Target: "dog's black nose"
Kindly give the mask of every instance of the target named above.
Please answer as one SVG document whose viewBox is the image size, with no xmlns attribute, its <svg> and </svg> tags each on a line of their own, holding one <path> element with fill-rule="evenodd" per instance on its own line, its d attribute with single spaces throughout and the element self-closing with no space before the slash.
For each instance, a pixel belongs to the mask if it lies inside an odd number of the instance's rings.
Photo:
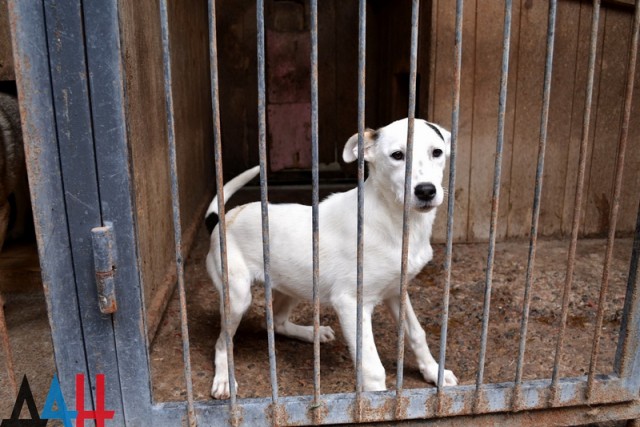
<svg viewBox="0 0 640 427">
<path fill-rule="evenodd" d="M 431 183 L 421 183 L 416 186 L 414 192 L 415 196 L 422 201 L 431 201 L 436 195 L 437 191 L 435 186 Z"/>
</svg>

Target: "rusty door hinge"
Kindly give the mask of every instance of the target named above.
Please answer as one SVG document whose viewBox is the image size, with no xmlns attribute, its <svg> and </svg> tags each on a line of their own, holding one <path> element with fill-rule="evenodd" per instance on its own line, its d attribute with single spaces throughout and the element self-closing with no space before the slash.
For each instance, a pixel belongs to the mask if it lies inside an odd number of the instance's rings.
<svg viewBox="0 0 640 427">
<path fill-rule="evenodd" d="M 115 279 L 117 255 L 112 223 L 106 221 L 103 227 L 96 227 L 91 230 L 92 236 L 92 244 L 94 257 L 95 273 L 100 311 L 105 314 L 113 314 L 117 309 L 115 289 Z"/>
</svg>

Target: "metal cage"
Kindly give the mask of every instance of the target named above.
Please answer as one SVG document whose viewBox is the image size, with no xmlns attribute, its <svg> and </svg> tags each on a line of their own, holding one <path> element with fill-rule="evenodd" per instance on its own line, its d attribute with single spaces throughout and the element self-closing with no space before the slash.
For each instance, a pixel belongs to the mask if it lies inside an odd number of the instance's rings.
<svg viewBox="0 0 640 427">
<path fill-rule="evenodd" d="M 360 154 L 358 164 L 358 287 L 356 387 L 353 393 L 323 395 L 321 387 L 319 340 L 319 265 L 318 56 L 318 0 L 310 0 L 312 132 L 314 343 L 314 391 L 312 396 L 281 397 L 278 392 L 271 299 L 266 141 L 264 0 L 257 0 L 258 102 L 263 247 L 271 387 L 271 398 L 237 399 L 234 384 L 233 345 L 227 336 L 231 398 L 227 401 L 195 401 L 192 386 L 177 168 L 167 0 L 160 0 L 160 8 L 173 214 L 187 399 L 183 402 L 157 403 L 150 388 L 150 363 L 135 232 L 136 214 L 132 198 L 132 181 L 126 130 L 124 79 L 119 24 L 119 3 L 115 0 L 9 0 L 16 70 L 43 281 L 46 291 L 58 373 L 65 396 L 72 400 L 75 374 L 84 372 L 86 401 L 93 402 L 95 374 L 104 372 L 111 382 L 106 394 L 107 405 L 116 412 L 114 425 L 300 425 L 435 419 L 441 425 L 486 418 L 486 422 L 543 424 L 548 418 L 565 424 L 640 417 L 637 400 L 640 389 L 640 304 L 637 293 L 640 246 L 640 212 L 637 222 L 614 374 L 601 376 L 595 372 L 619 205 L 624 155 L 627 150 L 640 22 L 640 5 L 636 2 L 623 117 L 607 246 L 589 372 L 583 377 L 563 378 L 558 362 L 562 353 L 581 213 L 575 208 L 552 379 L 527 381 L 522 378 L 538 230 L 552 70 L 557 0 L 550 0 L 539 148 L 523 311 L 515 380 L 507 383 L 486 383 L 483 377 L 486 354 L 500 188 L 511 27 L 512 0 L 506 0 L 498 127 L 480 355 L 475 385 L 443 387 L 453 244 L 453 217 L 455 197 L 448 197 L 447 234 L 438 384 L 436 388 L 410 389 L 403 388 L 404 316 L 399 318 L 396 390 L 364 393 L 362 386 L 362 316 L 363 248 L 362 244 L 364 161 Z M 215 0 L 209 0 L 209 38 L 217 195 L 223 192 Z M 581 207 L 591 111 L 600 1 L 594 0 L 588 77 L 575 205 Z M 453 70 L 454 82 L 449 192 L 454 194 L 456 175 L 456 145 L 459 130 L 463 0 L 457 0 Z M 116 278 L 96 291 L 91 230 L 96 227 L 94 242 L 106 237 L 118 258 Z M 363 152 L 365 96 L 366 0 L 359 1 L 358 151 Z M 419 0 L 413 0 L 411 38 L 408 148 L 412 146 L 415 114 Z M 404 200 L 402 273 L 399 282 L 404 307 L 407 292 L 408 198 Z M 219 197 L 223 276 L 226 269 L 224 198 Z M 410 187 L 412 161 L 407 155 L 405 193 Z M 118 299 L 117 310 L 109 310 L 114 285 Z M 227 279 L 223 297 L 228 307 Z"/>
</svg>

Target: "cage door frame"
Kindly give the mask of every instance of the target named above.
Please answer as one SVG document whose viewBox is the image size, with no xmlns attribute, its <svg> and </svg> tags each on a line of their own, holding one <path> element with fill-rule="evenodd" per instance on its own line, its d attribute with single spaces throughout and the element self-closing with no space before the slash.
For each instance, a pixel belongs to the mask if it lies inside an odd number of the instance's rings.
<svg viewBox="0 0 640 427">
<path fill-rule="evenodd" d="M 114 422 L 119 425 L 145 425 L 151 413 L 150 369 L 137 256 L 131 175 L 126 134 L 124 80 L 121 58 L 118 6 L 117 0 L 76 0 L 59 5 L 57 0 L 8 0 L 23 128 L 40 259 L 54 346 L 57 372 L 66 402 L 75 402 L 75 374 L 83 374 L 85 379 L 85 410 L 93 409 L 96 374 L 105 374 L 105 409 L 115 410 Z M 112 316 L 100 313 L 91 248 L 91 228 L 113 222 L 117 251 L 120 255 L 115 281 L 118 298 L 118 310 Z M 89 199 L 72 200 L 80 195 Z"/>
</svg>

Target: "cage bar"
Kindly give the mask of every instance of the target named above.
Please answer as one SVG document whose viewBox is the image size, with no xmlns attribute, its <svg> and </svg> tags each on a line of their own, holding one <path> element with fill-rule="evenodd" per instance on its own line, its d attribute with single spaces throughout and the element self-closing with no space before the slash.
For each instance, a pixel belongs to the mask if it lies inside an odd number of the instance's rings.
<svg viewBox="0 0 640 427">
<path fill-rule="evenodd" d="M 615 238 L 620 201 L 625 157 L 628 142 L 629 126 L 631 115 L 638 47 L 638 41 L 640 30 L 640 7 L 636 3 L 633 24 L 633 28 L 628 67 L 621 135 L 618 147 L 615 181 L 613 193 L 613 203 L 609 218 L 609 229 L 598 306 L 596 321 L 593 338 L 593 342 L 587 381 L 586 398 L 590 399 L 593 392 L 593 385 L 596 372 L 600 340 L 604 313 L 604 309 L 609 283 L 610 267 L 613 255 L 613 249 Z"/>
<path fill-rule="evenodd" d="M 483 417 L 472 414 L 471 404 L 475 393 L 475 384 L 445 387 L 444 396 L 449 405 L 445 405 L 441 419 L 433 419 L 433 412 L 425 402 L 433 402 L 437 392 L 436 388 L 406 389 L 403 396 L 406 402 L 406 410 L 398 416 L 393 407 L 397 397 L 394 390 L 365 394 L 367 405 L 363 410 L 362 419 L 358 420 L 354 415 L 355 393 L 323 394 L 323 412 L 319 425 L 334 425 L 366 421 L 371 425 L 375 422 L 389 422 L 401 425 L 398 420 L 415 420 L 419 422 L 434 422 L 437 426 L 448 419 L 463 425 L 458 416 L 472 416 L 476 425 L 485 422 L 487 416 L 509 413 L 511 409 L 511 393 L 513 381 L 487 384 L 481 389 L 481 400 L 491 404 L 483 408 Z M 607 381 L 596 383 L 597 394 L 592 402 L 587 402 L 584 396 L 584 381 L 580 378 L 565 378 L 560 381 L 560 407 L 566 410 L 576 409 L 582 412 L 584 422 L 596 421 L 598 416 L 607 416 L 609 407 L 621 404 L 628 404 L 636 410 L 640 410 L 634 403 L 637 394 L 629 390 L 625 379 L 610 377 Z M 561 408 L 548 409 L 546 402 L 549 380 L 529 380 L 523 383 L 523 410 L 529 410 L 525 417 L 530 421 L 529 425 L 546 425 L 545 420 L 560 423 L 557 418 L 547 418 L 546 414 L 553 413 Z M 313 400 L 313 396 L 281 396 L 279 403 L 288 425 L 309 425 L 315 423 L 309 407 Z M 271 423 L 270 415 L 271 397 L 247 399 L 241 402 L 243 425 L 267 425 Z M 152 423 L 154 427 L 172 427 L 179 424 L 186 412 L 186 402 L 166 402 L 154 406 Z M 228 425 L 230 421 L 226 405 L 216 401 L 197 402 L 198 417 L 213 425 Z M 518 420 L 521 412 L 512 414 Z M 594 410 L 595 404 L 600 405 Z"/>
<path fill-rule="evenodd" d="M 270 273 L 270 254 L 269 231 L 267 174 L 266 135 L 266 89 L 265 42 L 264 0 L 257 0 L 257 7 L 258 89 L 258 114 L 259 136 L 260 180 L 263 252 L 264 275 L 265 302 L 267 325 L 269 361 L 271 386 L 274 415 L 278 414 L 276 408 L 278 401 L 278 391 L 276 365 L 272 289 L 272 283 Z M 273 422 L 277 423 L 277 416 L 273 416 Z"/>
<path fill-rule="evenodd" d="M 524 359 L 525 355 L 527 330 L 532 296 L 531 291 L 533 285 L 535 260 L 538 232 L 538 227 L 540 212 L 540 206 L 543 183 L 545 152 L 547 140 L 547 130 L 550 102 L 551 79 L 553 70 L 553 59 L 555 39 L 555 31 L 557 8 L 557 0 L 551 0 L 549 6 L 547 36 L 546 55 L 543 90 L 543 102 L 540 123 L 540 133 L 534 195 L 530 236 L 530 241 L 525 282 L 524 298 L 520 331 L 520 338 L 513 399 L 513 407 L 516 411 L 520 405 Z"/>
<path fill-rule="evenodd" d="M 357 294 L 356 333 L 356 411 L 356 420 L 360 419 L 362 408 L 363 377 L 362 370 L 363 296 L 363 274 L 364 242 L 363 238 L 364 216 L 364 177 L 365 173 L 364 150 L 365 115 L 365 90 L 366 68 L 366 0 L 360 0 L 359 5 L 358 72 L 358 123 L 357 196 L 357 277 L 356 290 Z"/>
<path fill-rule="evenodd" d="M 310 0 L 311 14 L 311 99 L 311 127 L 312 159 L 312 241 L 313 263 L 313 316 L 314 320 L 313 329 L 314 359 L 314 398 L 313 407 L 318 408 L 320 404 L 320 387 L 321 383 L 320 368 L 320 314 L 319 281 L 319 157 L 318 138 L 319 134 L 318 123 L 318 6 L 317 0 Z M 319 412 L 315 410 L 314 414 Z"/>
<path fill-rule="evenodd" d="M 436 413 L 440 414 L 442 410 L 443 387 L 448 328 L 449 305 L 451 282 L 451 275 L 453 244 L 453 234 L 455 199 L 457 144 L 459 133 L 461 75 L 462 49 L 462 31 L 464 0 L 456 0 L 456 9 L 454 55 L 453 71 L 454 75 L 453 90 L 453 105 L 450 149 L 448 194 L 447 207 L 447 229 L 444 267 L 445 277 L 441 321 L 441 330 L 439 356 L 438 360 L 437 399 Z"/>
<path fill-rule="evenodd" d="M 586 165 L 593 93 L 593 87 L 595 72 L 595 66 L 597 50 L 598 28 L 600 9 L 600 0 L 593 0 L 593 10 L 591 26 L 590 43 L 587 83 L 585 91 L 585 108 L 583 117 L 582 136 L 580 148 L 578 172 L 574 205 L 574 211 L 570 244 L 567 263 L 567 269 L 562 299 L 561 318 L 556 345 L 550 390 L 550 403 L 556 403 L 558 391 L 560 370 L 559 365 L 564 341 L 568 312 L 569 300 L 575 267 L 575 260 L 580 221 Z"/>
<path fill-rule="evenodd" d="M 223 173 L 220 118 L 218 61 L 217 48 L 217 26 L 215 0 L 209 0 L 208 5 L 209 27 L 209 43 L 211 90 L 214 139 L 214 154 L 216 189 L 218 200 L 218 225 L 220 249 L 222 286 L 222 321 L 221 328 L 223 328 L 227 353 L 228 373 L 230 391 L 229 410 L 232 424 L 236 424 L 238 414 L 236 382 L 235 377 L 235 365 L 233 351 L 233 341 L 230 333 L 229 316 L 230 300 L 229 295 L 228 262 L 226 239 L 226 219 L 224 202 Z"/>
<path fill-rule="evenodd" d="M 408 123 L 407 142 L 405 158 L 405 172 L 402 239 L 402 251 L 400 281 L 400 303 L 397 328 L 398 332 L 397 362 L 396 395 L 398 399 L 403 395 L 403 378 L 405 321 L 407 301 L 407 288 L 408 284 L 407 269 L 409 242 L 410 214 L 411 187 L 414 133 L 416 99 L 418 40 L 419 8 L 419 0 L 413 0 L 412 5 L 411 32 L 410 65 L 409 88 Z M 396 405 L 400 406 L 399 399 Z"/>
<path fill-rule="evenodd" d="M 180 309 L 180 317 L 184 372 L 186 385 L 188 422 L 190 426 L 196 426 L 197 422 L 194 404 L 189 335 L 184 277 L 184 265 L 182 241 L 182 231 L 180 215 L 180 204 L 175 133 L 173 96 L 172 88 L 171 61 L 167 4 L 167 0 L 160 0 L 160 8 L 164 77 L 164 85 L 167 121 L 167 132 L 169 149 L 172 213 L 175 247 L 175 251 Z"/>
<path fill-rule="evenodd" d="M 637 287 L 638 285 L 640 253 L 640 203 L 639 201 L 636 216 L 636 222 L 632 248 L 626 292 L 618 344 L 614 365 L 614 372 L 621 377 L 634 377 L 634 387 L 638 387 L 638 380 L 637 375 L 634 375 L 634 369 L 637 369 L 637 364 L 639 360 L 637 356 L 637 338 L 639 330 L 637 308 L 639 303 Z"/>
<path fill-rule="evenodd" d="M 512 6 L 512 0 L 505 0 L 502 62 L 500 84 L 498 128 L 495 163 L 492 204 L 490 227 L 490 238 L 488 252 L 483 311 L 481 343 L 479 358 L 474 408 L 478 407 L 480 391 L 483 381 L 487 342 L 493 272 L 498 214 L 500 190 L 502 159 L 504 140 L 504 131 L 509 62 Z"/>
</svg>

